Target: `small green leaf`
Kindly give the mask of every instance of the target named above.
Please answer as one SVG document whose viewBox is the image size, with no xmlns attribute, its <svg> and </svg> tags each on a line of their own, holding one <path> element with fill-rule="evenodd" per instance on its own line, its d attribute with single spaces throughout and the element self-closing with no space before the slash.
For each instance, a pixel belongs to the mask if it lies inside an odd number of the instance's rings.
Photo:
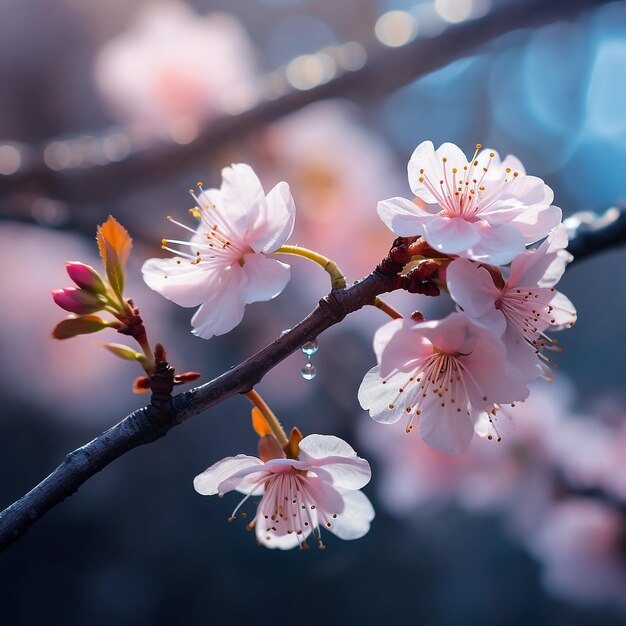
<svg viewBox="0 0 626 626">
<path fill-rule="evenodd" d="M 144 355 L 126 346 L 121 344 L 109 343 L 101 343 L 100 345 L 115 355 L 121 358 L 128 360 L 137 361 L 141 361 L 144 359 Z"/>
<path fill-rule="evenodd" d="M 88 315 L 79 317 L 71 317 L 64 320 L 57 324 L 52 333 L 53 337 L 57 339 L 65 339 L 80 335 L 94 333 L 108 327 L 110 324 L 98 316 Z"/>
</svg>

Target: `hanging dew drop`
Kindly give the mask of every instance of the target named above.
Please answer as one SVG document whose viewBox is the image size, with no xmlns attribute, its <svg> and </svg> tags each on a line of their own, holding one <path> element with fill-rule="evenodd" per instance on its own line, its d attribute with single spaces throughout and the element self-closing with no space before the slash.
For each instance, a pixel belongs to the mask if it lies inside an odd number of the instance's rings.
<svg viewBox="0 0 626 626">
<path fill-rule="evenodd" d="M 301 348 L 301 351 L 308 357 L 313 356 L 317 352 L 319 348 L 319 343 L 318 345 L 317 339 L 315 339 L 305 343 Z"/>
<path fill-rule="evenodd" d="M 303 368 L 301 369 L 300 373 L 303 379 L 308 380 L 312 380 L 316 377 L 317 373 L 316 367 L 311 363 L 307 362 Z"/>
</svg>

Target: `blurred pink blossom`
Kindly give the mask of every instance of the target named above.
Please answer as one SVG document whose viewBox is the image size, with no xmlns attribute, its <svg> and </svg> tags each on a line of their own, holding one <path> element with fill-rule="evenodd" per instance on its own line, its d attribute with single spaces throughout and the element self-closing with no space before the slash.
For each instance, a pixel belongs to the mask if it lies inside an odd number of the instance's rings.
<svg viewBox="0 0 626 626">
<path fill-rule="evenodd" d="M 226 13 L 215 13 L 199 16 L 184 2 L 157 2 L 148 4 L 130 29 L 104 46 L 97 57 L 94 68 L 96 84 L 112 113 L 122 121 L 126 121 L 155 134 L 168 134 L 182 143 L 193 139 L 203 121 L 221 113 L 238 101 L 249 99 L 255 92 L 255 53 L 246 33 L 236 18 Z"/>
<path fill-rule="evenodd" d="M 573 498 L 555 504 L 548 513 L 541 527 L 529 540 L 529 547 L 544 566 L 543 578 L 547 587 L 555 594 L 581 604 L 614 604 L 626 609 L 626 553 L 624 549 L 626 522 L 623 514 L 598 501 L 581 498 Z"/>
</svg>

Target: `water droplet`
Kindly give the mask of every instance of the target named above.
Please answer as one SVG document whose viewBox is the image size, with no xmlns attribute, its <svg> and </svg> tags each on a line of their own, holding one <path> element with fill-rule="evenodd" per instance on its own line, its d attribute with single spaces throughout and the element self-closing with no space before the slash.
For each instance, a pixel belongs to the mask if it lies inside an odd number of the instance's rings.
<svg viewBox="0 0 626 626">
<path fill-rule="evenodd" d="M 316 377 L 317 373 L 315 366 L 311 362 L 307 362 L 300 372 L 301 376 L 306 380 L 312 380 Z"/>
<path fill-rule="evenodd" d="M 316 353 L 319 349 L 319 345 L 316 339 L 313 340 L 306 343 L 301 347 L 301 351 L 308 357 L 310 357 Z"/>
<path fill-rule="evenodd" d="M 279 337 L 283 337 L 285 335 L 292 330 L 290 328 L 286 328 L 288 329 L 284 329 L 280 334 Z"/>
</svg>

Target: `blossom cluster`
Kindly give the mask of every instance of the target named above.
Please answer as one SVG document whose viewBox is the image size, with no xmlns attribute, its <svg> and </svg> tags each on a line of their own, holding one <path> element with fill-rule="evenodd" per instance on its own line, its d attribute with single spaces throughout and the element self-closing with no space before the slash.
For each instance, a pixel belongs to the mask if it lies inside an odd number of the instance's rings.
<svg viewBox="0 0 626 626">
<path fill-rule="evenodd" d="M 529 383 L 538 378 L 552 379 L 550 351 L 558 349 L 547 332 L 574 325 L 575 307 L 555 287 L 571 258 L 560 209 L 552 205 L 553 193 L 541 179 L 526 174 L 519 160 L 509 156 L 502 160 L 495 151 L 478 148 L 470 160 L 455 145 L 424 142 L 417 147 L 407 167 L 413 199 L 393 198 L 378 203 L 378 216 L 399 237 L 389 254 L 391 278 L 408 291 L 434 296 L 447 291 L 458 309 L 441 320 L 425 321 L 421 313 L 405 320 L 382 303 L 394 319 L 377 330 L 373 343 L 378 364 L 365 374 L 357 398 L 375 421 L 388 424 L 404 421 L 407 433 L 415 428 L 430 447 L 455 454 L 466 449 L 474 433 L 499 440 L 498 415 L 529 396 Z M 241 322 L 247 304 L 278 297 L 290 280 L 290 267 L 273 256 L 283 254 L 300 255 L 322 266 L 330 275 L 333 288 L 345 287 L 345 278 L 334 262 L 313 251 L 287 243 L 294 229 L 295 205 L 288 183 L 280 182 L 267 193 L 250 165 L 235 164 L 222 170 L 222 187 L 190 189 L 195 205 L 189 211 L 195 226 L 168 216 L 169 221 L 191 234 L 188 239 L 162 239 L 162 248 L 175 256 L 147 260 L 141 268 L 146 285 L 182 307 L 198 307 L 191 321 L 193 334 L 206 339 L 229 332 Z M 254 389 L 246 394 L 255 405 L 252 424 L 259 435 L 259 458 L 240 454 L 215 463 L 195 479 L 195 490 L 206 496 L 237 490 L 246 496 L 230 517 L 232 521 L 249 496 L 262 496 L 249 527 L 262 545 L 280 548 L 307 547 L 307 537 L 313 533 L 322 548 L 321 527 L 346 540 L 366 534 L 375 513 L 361 490 L 370 480 L 370 467 L 346 442 L 329 435 L 302 436 L 296 427 L 288 439 L 276 417 Z M 98 294 L 109 289 L 104 283 L 91 286 L 93 270 L 75 264 L 67 268 L 78 287 L 52 293 L 59 305 L 84 317 L 66 320 L 74 334 L 102 330 L 74 326 L 92 322 L 83 316 L 108 305 L 115 315 L 115 302 Z M 123 271 L 118 271 L 116 245 L 126 258 L 130 241 L 119 228 L 110 243 L 100 241 L 113 295 L 138 318 L 132 301 L 122 299 Z M 155 360 L 144 333 L 140 335 L 144 355 L 116 345 L 108 346 L 119 356 L 140 360 L 147 374 L 140 387 L 154 389 L 154 365 L 166 360 L 161 346 Z M 97 301 L 93 310 L 81 301 L 79 311 L 65 303 L 84 292 Z M 188 373 L 173 384 L 191 381 L 196 373 Z M 135 322 L 118 313 L 118 319 L 135 328 Z M 404 245 L 402 264 L 396 253 Z"/>
<path fill-rule="evenodd" d="M 545 332 L 573 325 L 577 315 L 571 302 L 555 288 L 572 256 L 566 251 L 567 235 L 560 222 L 561 210 L 552 205 L 553 193 L 541 179 L 526 174 L 522 164 L 511 155 L 502 160 L 496 152 L 479 146 L 470 160 L 454 144 L 444 144 L 436 150 L 429 140 L 417 146 L 408 164 L 409 184 L 416 199 L 392 198 L 378 203 L 378 215 L 393 232 L 403 237 L 420 236 L 434 251 L 440 281 L 459 309 L 444 319 L 432 321 L 393 320 L 378 330 L 373 342 L 378 364 L 367 373 L 359 391 L 359 402 L 377 422 L 392 423 L 405 419 L 407 432 L 416 425 L 422 438 L 435 449 L 457 453 L 467 448 L 475 430 L 485 433 L 499 407 L 526 399 L 530 381 L 540 377 L 551 379 L 549 351 L 557 348 Z"/>
</svg>

